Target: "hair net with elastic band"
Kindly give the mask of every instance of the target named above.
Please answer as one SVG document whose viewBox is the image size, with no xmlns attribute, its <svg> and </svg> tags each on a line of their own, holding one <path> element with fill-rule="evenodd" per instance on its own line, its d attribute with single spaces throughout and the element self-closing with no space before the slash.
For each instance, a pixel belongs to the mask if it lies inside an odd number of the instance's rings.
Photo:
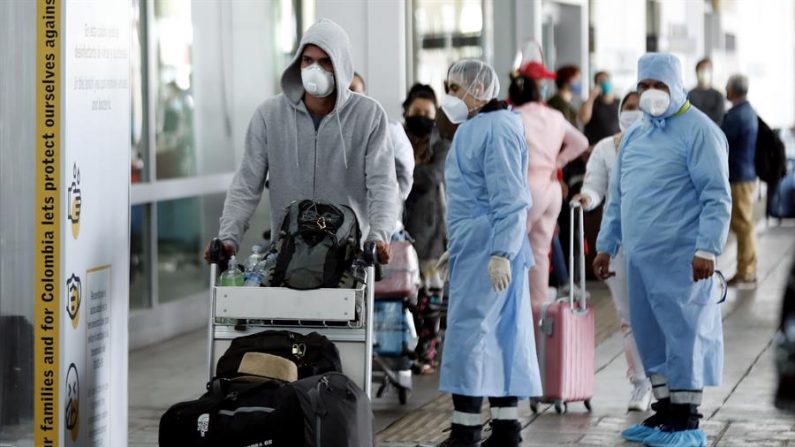
<svg viewBox="0 0 795 447">
<path fill-rule="evenodd" d="M 677 113 L 687 100 L 687 92 L 683 84 L 682 77 L 681 63 L 677 57 L 669 53 L 647 53 L 640 58 L 638 62 L 638 82 L 648 79 L 650 79 L 665 83 L 669 89 L 671 100 L 669 107 L 663 115 L 654 119 L 658 120 L 667 118 Z"/>
<path fill-rule="evenodd" d="M 453 83 L 458 85 L 466 91 L 469 95 L 478 100 L 487 101 L 497 97 L 500 89 L 498 77 L 496 71 L 489 65 L 479 60 L 471 59 L 465 59 L 455 63 L 450 69 L 448 73 L 448 83 Z"/>
</svg>

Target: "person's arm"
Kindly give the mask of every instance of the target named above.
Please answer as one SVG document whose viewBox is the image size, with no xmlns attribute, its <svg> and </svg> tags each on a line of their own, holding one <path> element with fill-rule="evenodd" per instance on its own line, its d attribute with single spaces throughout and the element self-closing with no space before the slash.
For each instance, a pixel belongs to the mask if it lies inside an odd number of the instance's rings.
<svg viewBox="0 0 795 447">
<path fill-rule="evenodd" d="M 557 167 L 561 168 L 584 153 L 588 149 L 589 145 L 588 138 L 575 127 L 564 119 L 564 133 L 563 146 L 557 157 Z"/>
<path fill-rule="evenodd" d="M 522 154 L 528 152 L 524 135 L 506 124 L 500 123 L 494 127 L 484 155 L 484 171 L 490 208 L 489 216 L 492 227 L 492 237 L 488 253 L 512 260 L 519 252 L 526 238 L 527 213 L 532 203 L 527 182 L 527 157 Z"/>
<path fill-rule="evenodd" d="M 622 238 L 621 223 L 621 195 L 620 176 L 622 164 L 622 160 L 625 153 L 624 147 L 630 139 L 628 134 L 623 139 L 615 164 L 608 183 L 609 195 L 610 196 L 605 207 L 599 232 L 596 247 L 598 253 L 607 253 L 613 258 L 617 255 L 620 247 Z"/>
<path fill-rule="evenodd" d="M 250 121 L 246 136 L 244 156 L 227 192 L 222 215 L 220 219 L 219 239 L 225 242 L 233 244 L 237 252 L 241 238 L 248 228 L 250 218 L 260 201 L 268 171 L 266 123 L 259 108 Z"/>
<path fill-rule="evenodd" d="M 444 181 L 444 172 L 446 156 L 450 146 L 449 141 L 438 139 L 432 149 L 434 153 L 429 163 L 416 165 L 414 171 L 414 190 L 420 193 L 426 192 L 436 187 Z"/>
<path fill-rule="evenodd" d="M 599 96 L 601 92 L 601 87 L 596 86 L 591 89 L 588 99 L 581 105 L 579 110 L 578 117 L 583 126 L 587 125 L 592 118 L 593 108 L 595 102 Z"/>
<path fill-rule="evenodd" d="M 399 186 L 399 193 L 401 201 L 406 200 L 412 188 L 413 182 L 413 175 L 415 166 L 414 153 L 411 143 L 401 125 L 396 123 L 390 123 L 390 137 L 394 150 L 396 171 L 396 175 Z"/>
<path fill-rule="evenodd" d="M 597 144 L 591 154 L 587 163 L 585 177 L 581 191 L 581 195 L 586 196 L 588 200 L 587 206 L 583 206 L 586 212 L 594 209 L 600 205 L 607 192 L 610 176 L 606 161 L 607 151 L 615 151 L 613 137 L 608 137 Z"/>
<path fill-rule="evenodd" d="M 393 232 L 398 218 L 399 208 L 399 196 L 396 175 L 394 152 L 388 141 L 388 124 L 385 112 L 379 106 L 367 142 L 365 168 L 365 180 L 367 192 L 367 210 L 370 229 L 366 240 L 388 242 Z"/>
<path fill-rule="evenodd" d="M 695 250 L 700 252 L 712 254 L 716 257 L 721 254 L 728 235 L 732 201 L 728 176 L 728 147 L 725 138 L 718 132 L 713 132 L 708 129 L 704 129 L 697 134 L 689 150 L 688 159 L 688 168 L 691 179 L 698 195 L 699 205 L 701 209 L 697 239 Z M 698 256 L 707 259 L 707 256 Z"/>
</svg>

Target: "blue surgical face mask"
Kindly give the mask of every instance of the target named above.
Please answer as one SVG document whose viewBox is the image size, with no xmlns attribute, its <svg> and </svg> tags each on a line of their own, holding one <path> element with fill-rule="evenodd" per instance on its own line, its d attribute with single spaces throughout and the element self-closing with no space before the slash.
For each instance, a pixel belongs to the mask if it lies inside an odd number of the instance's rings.
<svg viewBox="0 0 795 447">
<path fill-rule="evenodd" d="M 600 83 L 600 86 L 602 90 L 602 94 L 605 96 L 609 95 L 612 93 L 613 85 L 612 87 L 612 82 L 609 80 L 605 80 Z"/>
<path fill-rule="evenodd" d="M 570 84 L 570 88 L 571 92 L 575 95 L 581 95 L 582 91 L 582 85 L 580 81 L 578 81 Z"/>
<path fill-rule="evenodd" d="M 540 84 L 539 93 L 542 100 L 546 100 L 550 95 L 551 87 L 550 82 L 544 81 Z"/>
</svg>

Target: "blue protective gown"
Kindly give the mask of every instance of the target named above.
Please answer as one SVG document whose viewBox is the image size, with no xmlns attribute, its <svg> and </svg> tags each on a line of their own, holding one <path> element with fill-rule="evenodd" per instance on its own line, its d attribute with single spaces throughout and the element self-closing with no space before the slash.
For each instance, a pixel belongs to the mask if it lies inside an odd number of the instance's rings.
<svg viewBox="0 0 795 447">
<path fill-rule="evenodd" d="M 447 223 L 448 227 L 450 263 L 450 298 L 441 372 L 440 391 L 469 396 L 496 397 L 511 396 L 526 397 L 541 395 L 541 384 L 535 348 L 532 313 L 529 294 L 528 270 L 534 263 L 526 233 L 526 222 L 531 199 L 526 178 L 528 155 L 520 116 L 506 110 L 478 114 L 458 127 L 446 164 L 445 176 L 448 205 Z M 497 253 L 511 260 L 512 281 L 506 292 L 493 292 L 487 269 L 491 255 Z"/>
<path fill-rule="evenodd" d="M 631 323 L 646 373 L 664 375 L 670 390 L 694 390 L 720 385 L 723 365 L 723 340 L 718 288 L 714 280 L 692 281 L 692 259 L 698 250 L 720 255 L 728 235 L 731 203 L 728 175 L 728 148 L 724 134 L 705 114 L 687 104 L 678 64 L 670 55 L 652 53 L 640 59 L 638 80 L 655 79 L 666 83 L 671 91 L 672 104 L 662 118 L 647 116 L 628 130 L 623 138 L 610 186 L 611 192 L 597 242 L 597 250 L 615 256 L 620 246 L 625 248 Z"/>
</svg>

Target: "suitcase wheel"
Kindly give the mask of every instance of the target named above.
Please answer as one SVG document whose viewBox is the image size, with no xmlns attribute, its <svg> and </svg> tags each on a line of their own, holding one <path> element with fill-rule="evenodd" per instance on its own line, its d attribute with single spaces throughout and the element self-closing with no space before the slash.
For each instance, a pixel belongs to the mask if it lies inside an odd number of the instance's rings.
<svg viewBox="0 0 795 447">
<path fill-rule="evenodd" d="M 530 402 L 530 407 L 533 414 L 537 414 L 539 411 L 539 401 L 536 399 L 531 399 Z"/>
<path fill-rule="evenodd" d="M 558 414 L 563 414 L 567 412 L 567 403 L 562 401 L 563 400 L 555 400 L 554 405 L 555 409 Z"/>
<path fill-rule="evenodd" d="M 592 411 L 592 407 L 590 399 L 588 399 L 584 401 L 584 405 L 588 412 L 590 412 Z"/>
</svg>

